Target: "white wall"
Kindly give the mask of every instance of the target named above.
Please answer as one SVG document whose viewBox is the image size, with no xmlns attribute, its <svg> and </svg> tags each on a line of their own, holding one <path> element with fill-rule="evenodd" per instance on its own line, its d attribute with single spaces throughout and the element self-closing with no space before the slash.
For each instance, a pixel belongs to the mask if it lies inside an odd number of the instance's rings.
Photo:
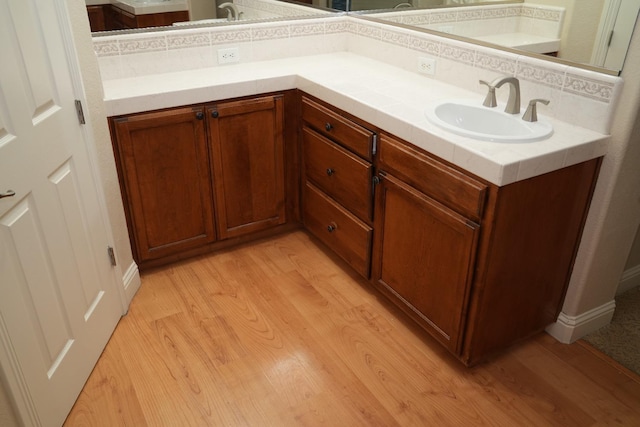
<svg viewBox="0 0 640 427">
<path fill-rule="evenodd" d="M 563 308 L 563 314 L 570 319 L 579 319 L 587 313 L 594 313 L 601 307 L 606 307 L 614 298 L 640 223 L 640 136 L 640 31 L 635 31 L 631 41 L 628 55 L 621 75 L 625 83 L 614 120 L 609 151 L 604 159 L 573 273 Z M 557 323 L 550 330 L 553 336 L 566 341 L 573 341 L 594 329 L 588 328 L 562 336 Z"/>
</svg>

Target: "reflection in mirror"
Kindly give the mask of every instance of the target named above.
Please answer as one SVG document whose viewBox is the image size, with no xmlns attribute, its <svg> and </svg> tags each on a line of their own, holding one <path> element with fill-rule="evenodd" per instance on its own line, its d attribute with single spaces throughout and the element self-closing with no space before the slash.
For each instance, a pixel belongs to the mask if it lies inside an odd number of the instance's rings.
<svg viewBox="0 0 640 427">
<path fill-rule="evenodd" d="M 464 9 L 454 8 L 423 10 L 415 7 L 375 12 L 375 18 L 390 22 L 452 35 L 456 38 L 487 45 L 519 50 L 528 54 L 541 54 L 556 57 L 565 63 L 584 65 L 588 68 L 617 75 L 621 70 L 640 8 L 640 0 L 524 0 L 522 5 L 495 4 Z"/>
<path fill-rule="evenodd" d="M 557 60 L 539 54 L 557 55 L 560 62 L 611 74 L 618 74 L 622 66 L 640 7 L 640 0 L 425 0 L 302 0 L 298 1 L 280 0 L 85 0 L 94 32 L 112 28 L 130 28 L 149 27 L 138 31 L 155 31 L 180 28 L 189 21 L 193 25 L 229 25 L 260 20 L 296 19 L 330 14 L 346 10 L 358 15 L 366 15 L 385 22 L 453 36 L 464 41 L 488 45 L 495 48 L 520 51 L 542 58 Z M 529 45 L 524 47 L 522 41 L 518 41 L 515 33 L 523 33 L 538 37 L 543 30 L 547 33 L 555 31 L 555 46 L 537 46 L 529 40 L 525 40 Z M 514 23 L 513 17 L 490 17 L 490 10 L 509 6 L 525 10 Z M 239 21 L 228 21 L 229 9 L 219 7 L 226 2 L 232 2 L 238 9 Z M 483 22 L 471 19 L 474 13 L 484 15 Z M 438 14 L 433 20 L 418 17 L 429 13 Z M 187 17 L 169 15 L 187 12 Z M 509 34 L 507 25 L 516 25 Z M 559 9 L 564 12 L 544 12 L 545 8 L 550 11 Z M 540 23 L 540 28 L 532 27 L 532 22 Z M 179 10 L 168 10 L 179 3 Z M 553 22 L 560 15 L 560 21 Z M 117 8 L 121 14 L 114 13 Z"/>
<path fill-rule="evenodd" d="M 166 26 L 203 25 L 225 25 L 260 20 L 286 19 L 335 13 L 325 7 L 326 0 L 306 0 L 302 2 L 273 0 L 85 0 L 87 7 L 91 29 L 93 33 L 115 30 L 130 30 L 143 28 L 147 31 L 164 30 Z"/>
</svg>

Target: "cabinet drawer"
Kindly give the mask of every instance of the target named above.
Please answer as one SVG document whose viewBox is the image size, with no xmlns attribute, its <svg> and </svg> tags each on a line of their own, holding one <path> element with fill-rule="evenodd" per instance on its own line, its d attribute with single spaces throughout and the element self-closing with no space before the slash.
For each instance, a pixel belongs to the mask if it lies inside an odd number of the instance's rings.
<svg viewBox="0 0 640 427">
<path fill-rule="evenodd" d="M 324 135 L 332 139 L 365 159 L 372 160 L 373 156 L 373 142 L 375 133 L 359 125 L 329 109 L 303 96 L 302 101 L 302 117 L 304 121 Z"/>
<path fill-rule="evenodd" d="M 373 169 L 372 164 L 361 159 L 310 129 L 305 127 L 303 131 L 304 156 L 306 177 L 331 197 L 362 219 L 367 220 L 372 220 L 372 179 Z"/>
<path fill-rule="evenodd" d="M 370 270 L 370 252 L 372 240 L 372 228 L 367 225 L 332 200 L 311 183 L 307 182 L 304 189 L 304 222 L 307 229 L 320 240 L 328 246 L 363 276 L 368 278 Z"/>
<path fill-rule="evenodd" d="M 430 157 L 387 135 L 381 134 L 378 153 L 379 159 L 379 169 L 391 171 L 406 182 L 448 207 L 478 222 L 483 212 L 488 186 L 466 175 L 461 172 Z"/>
</svg>

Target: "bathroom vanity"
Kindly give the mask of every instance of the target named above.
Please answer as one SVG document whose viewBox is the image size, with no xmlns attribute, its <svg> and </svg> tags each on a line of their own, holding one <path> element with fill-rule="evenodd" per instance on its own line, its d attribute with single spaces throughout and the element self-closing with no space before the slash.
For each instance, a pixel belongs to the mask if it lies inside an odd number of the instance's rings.
<svg viewBox="0 0 640 427">
<path fill-rule="evenodd" d="M 114 117 L 110 119 L 132 244 L 141 269 L 256 238 L 285 224 L 301 224 L 468 366 L 494 352 L 543 329 L 557 317 L 561 307 L 601 160 L 597 158 L 500 187 L 434 156 L 376 126 L 301 91 L 292 91 Z M 285 117 L 285 100 L 290 104 Z"/>
<path fill-rule="evenodd" d="M 475 52 L 465 45 L 349 17 L 286 23 L 264 23 L 236 32 L 226 28 L 161 34 L 153 43 L 191 46 L 177 57 L 184 61 L 192 51 L 195 67 L 180 69 L 172 50 L 145 52 L 139 74 L 127 75 L 131 50 L 119 51 L 123 46 L 103 37 L 95 44 L 98 57 L 103 59 L 103 83 L 132 245 L 138 264 L 142 269 L 298 227 L 303 227 L 363 278 L 362 284 L 376 289 L 465 364 L 472 365 L 553 323 L 560 312 L 603 155 L 607 150 L 606 116 L 620 84 L 619 79 L 479 48 Z M 539 113 L 553 125 L 553 132 L 540 141 L 513 143 L 483 141 L 451 133 L 428 122 L 425 112 L 430 104 L 461 98 L 483 104 L 477 77 L 490 81 L 507 74 L 522 79 L 522 104 L 549 93 L 553 103 Z M 438 78 L 426 77 L 375 58 L 379 52 L 390 52 L 389 45 L 397 48 L 395 62 L 415 66 L 415 56 L 438 47 Z M 232 65 L 203 65 L 215 52 L 236 45 L 242 61 Z M 349 51 L 309 52 L 328 47 L 327 40 L 344 43 L 349 40 Z M 498 108 L 504 109 L 504 89 L 499 89 Z M 567 84 L 556 94 L 549 82 Z M 199 44 L 198 31 L 206 34 L 207 45 Z M 125 45 L 126 49 L 145 49 L 146 44 Z M 577 102 L 584 114 L 570 115 Z M 167 65 L 163 73 L 143 71 L 160 68 L 159 64 Z M 222 123 L 222 111 L 227 110 L 231 121 Z"/>
</svg>

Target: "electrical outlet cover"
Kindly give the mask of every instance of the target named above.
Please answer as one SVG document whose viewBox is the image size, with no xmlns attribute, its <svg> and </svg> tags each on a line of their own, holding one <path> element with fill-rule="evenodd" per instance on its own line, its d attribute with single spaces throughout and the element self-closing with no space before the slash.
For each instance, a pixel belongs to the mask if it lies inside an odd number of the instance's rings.
<svg viewBox="0 0 640 427">
<path fill-rule="evenodd" d="M 239 49 L 236 47 L 231 47 L 233 48 L 220 49 L 217 51 L 218 59 L 218 64 L 234 63 L 239 62 L 240 58 Z"/>
<path fill-rule="evenodd" d="M 418 57 L 417 66 L 420 73 L 431 75 L 435 75 L 436 64 L 436 60 L 432 58 L 422 57 Z"/>
</svg>

